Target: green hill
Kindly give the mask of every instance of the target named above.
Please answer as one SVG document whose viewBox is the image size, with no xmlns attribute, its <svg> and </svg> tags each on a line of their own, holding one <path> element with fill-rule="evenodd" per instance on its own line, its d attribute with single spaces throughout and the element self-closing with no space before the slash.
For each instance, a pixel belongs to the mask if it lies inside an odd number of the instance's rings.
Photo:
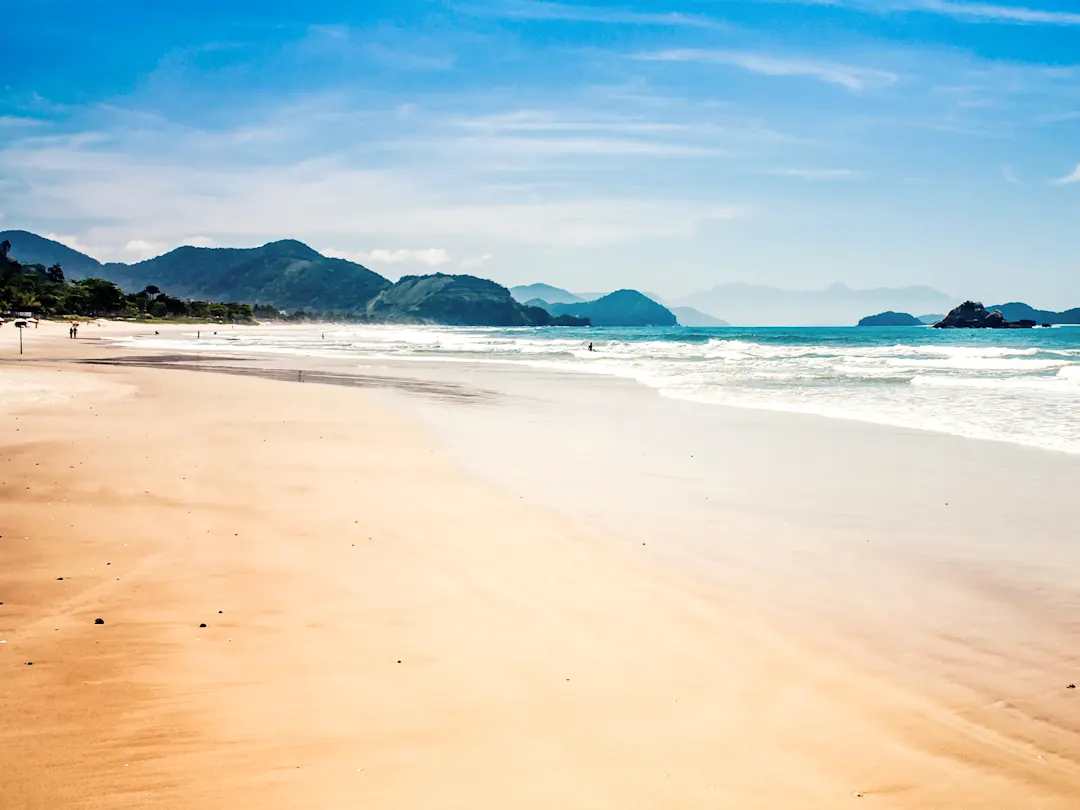
<svg viewBox="0 0 1080 810">
<path fill-rule="evenodd" d="M 128 289 L 140 289 L 149 284 L 155 284 L 182 296 L 243 301 L 286 309 L 347 312 L 363 310 L 373 298 L 390 285 L 388 280 L 361 265 L 344 260 L 325 257 L 297 240 L 282 240 L 251 249 L 182 247 L 161 256 L 131 265 L 105 264 L 101 274 Z"/>
<path fill-rule="evenodd" d="M 989 307 L 990 311 L 1000 310 L 1008 321 L 1033 320 L 1040 324 L 1060 324 L 1075 325 L 1080 324 L 1080 307 L 1060 312 L 1036 309 L 1022 302 L 1013 302 L 1008 304 L 997 305 Z"/>
<path fill-rule="evenodd" d="M 109 280 L 132 292 L 140 291 L 150 284 L 161 287 L 177 297 L 207 300 L 241 301 L 291 310 L 303 309 L 324 312 L 360 312 L 382 290 L 391 285 L 388 280 L 361 265 L 341 259 L 327 258 L 297 240 L 282 240 L 254 248 L 213 248 L 181 247 L 161 256 L 134 264 L 102 263 L 52 240 L 23 231 L 0 232 L 0 238 L 11 242 L 11 255 L 26 264 L 61 264 L 69 278 L 92 276 Z"/>
<path fill-rule="evenodd" d="M 0 232 L 0 242 L 7 241 L 11 244 L 10 256 L 23 264 L 41 264 L 48 267 L 59 263 L 63 268 L 68 277 L 77 278 L 101 274 L 102 265 L 98 260 L 66 246 L 59 242 L 22 230 L 9 230 Z"/>
<path fill-rule="evenodd" d="M 567 304 L 550 304 L 546 307 L 553 316 L 570 315 L 589 319 L 594 326 L 624 327 L 643 326 L 678 326 L 677 318 L 671 311 L 639 292 L 632 290 L 620 290 L 592 301 Z"/>
<path fill-rule="evenodd" d="M 367 313 L 371 320 L 380 322 L 431 323 L 464 326 L 544 326 L 553 324 L 553 319 L 544 309 L 524 305 L 515 300 L 508 289 L 494 282 L 467 275 L 434 274 L 425 276 L 406 276 L 380 293 L 367 307 Z"/>
</svg>

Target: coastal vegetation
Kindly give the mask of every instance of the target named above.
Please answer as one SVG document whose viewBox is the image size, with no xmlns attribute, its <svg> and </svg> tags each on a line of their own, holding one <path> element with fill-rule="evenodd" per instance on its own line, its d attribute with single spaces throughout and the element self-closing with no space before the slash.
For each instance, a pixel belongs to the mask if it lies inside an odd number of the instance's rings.
<svg viewBox="0 0 1080 810">
<path fill-rule="evenodd" d="M 253 322 L 255 310 L 249 304 L 188 300 L 166 294 L 155 285 L 148 285 L 137 293 L 126 293 L 114 282 L 99 278 L 68 279 L 62 266 L 58 262 L 51 265 L 22 263 L 10 256 L 11 243 L 6 240 L 0 242 L 0 312 L 28 312 L 51 316 L 102 317 L 173 319 L 187 319 L 236 323 Z"/>
</svg>

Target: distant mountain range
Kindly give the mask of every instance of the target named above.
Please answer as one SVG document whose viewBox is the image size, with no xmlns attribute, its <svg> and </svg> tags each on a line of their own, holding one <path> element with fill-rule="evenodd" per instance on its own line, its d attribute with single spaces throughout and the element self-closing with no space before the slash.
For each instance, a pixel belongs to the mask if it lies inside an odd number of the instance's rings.
<svg viewBox="0 0 1080 810">
<path fill-rule="evenodd" d="M 950 295 L 926 286 L 854 290 L 839 282 L 823 290 L 791 290 L 761 285 L 731 283 L 675 300 L 676 305 L 689 306 L 740 325 L 811 325 L 836 326 L 853 324 L 869 312 L 897 311 L 902 312 L 931 312 L 947 309 L 954 299 Z"/>
<path fill-rule="evenodd" d="M 731 324 L 726 321 L 695 309 L 687 306 L 673 306 L 668 308 L 676 317 L 680 326 L 691 327 L 729 327 Z"/>
<path fill-rule="evenodd" d="M 426 320 L 443 323 L 473 323 L 477 325 L 545 324 L 545 316 L 526 310 L 534 302 L 551 315 L 590 318 L 595 325 L 651 325 L 726 326 L 719 316 L 747 325 L 851 325 L 870 312 L 893 313 L 948 311 L 952 297 L 927 286 L 854 290 L 840 283 L 823 290 L 800 291 L 748 284 L 727 284 L 678 300 L 671 306 L 654 294 L 623 290 L 613 294 L 575 293 L 545 283 L 506 288 L 493 282 L 469 276 L 406 276 L 396 284 L 356 262 L 326 257 L 297 240 L 281 240 L 254 248 L 214 248 L 180 247 L 164 255 L 134 264 L 104 263 L 55 241 L 23 230 L 0 231 L 0 239 L 11 243 L 11 257 L 28 264 L 62 265 L 69 278 L 100 277 L 135 293 L 153 284 L 180 298 L 272 305 L 280 309 L 352 314 L 384 320 Z M 1059 312 L 1035 309 L 1023 303 L 1014 302 L 997 306 L 1009 321 L 1031 320 L 1052 324 L 1080 324 L 1080 308 Z M 935 323 L 941 316 L 923 315 L 918 320 Z"/>
<path fill-rule="evenodd" d="M 230 301 L 268 305 L 284 310 L 347 314 L 374 322 L 438 323 L 452 325 L 510 326 L 589 326 L 587 319 L 570 316 L 556 317 L 544 309 L 525 306 L 511 296 L 509 290 L 495 282 L 466 275 L 407 276 L 394 283 L 357 263 L 323 256 L 298 240 L 282 240 L 251 249 L 182 247 L 158 257 L 134 264 L 102 263 L 50 239 L 23 231 L 0 232 L 0 241 L 10 241 L 12 256 L 28 264 L 61 264 L 72 277 L 92 276 L 107 279 L 134 293 L 153 285 L 179 298 Z"/>
<path fill-rule="evenodd" d="M 361 311 L 379 292 L 392 285 L 389 280 L 363 266 L 345 260 L 325 257 L 299 241 L 283 240 L 250 249 L 181 247 L 161 256 L 134 264 L 112 263 L 105 264 L 54 241 L 23 231 L 0 232 L 0 239 L 12 242 L 11 255 L 22 262 L 51 264 L 58 261 L 71 277 L 95 276 L 110 280 L 132 293 L 153 284 L 177 297 L 271 305 L 280 309 L 349 312 Z"/>
</svg>

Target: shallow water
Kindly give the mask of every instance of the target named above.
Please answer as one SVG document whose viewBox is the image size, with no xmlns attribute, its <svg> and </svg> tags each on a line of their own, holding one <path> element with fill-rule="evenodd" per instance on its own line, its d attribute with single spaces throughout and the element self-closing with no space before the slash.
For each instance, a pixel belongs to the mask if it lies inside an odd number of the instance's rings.
<svg viewBox="0 0 1080 810">
<path fill-rule="evenodd" d="M 735 406 L 807 413 L 1014 443 L 1080 454 L 1080 327 L 1010 331 L 958 331 L 923 328 L 499 329 L 400 326 L 233 328 L 180 338 L 140 338 L 137 344 L 148 347 L 273 353 L 317 357 L 526 364 L 531 367 L 631 378 L 674 398 Z"/>
</svg>

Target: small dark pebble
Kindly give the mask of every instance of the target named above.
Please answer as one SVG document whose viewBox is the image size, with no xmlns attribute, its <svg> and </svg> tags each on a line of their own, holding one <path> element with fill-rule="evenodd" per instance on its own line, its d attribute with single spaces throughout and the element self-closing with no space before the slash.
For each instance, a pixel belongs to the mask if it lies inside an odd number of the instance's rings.
<svg viewBox="0 0 1080 810">
<path fill-rule="evenodd" d="M 26 666 L 33 666 L 33 662 L 26 662 Z"/>
<path fill-rule="evenodd" d="M 1070 689 L 1076 689 L 1076 684 L 1072 683 L 1071 683 L 1065 688 Z"/>
<path fill-rule="evenodd" d="M 202 623 L 198 626 L 201 628 L 205 628 L 208 626 L 204 623 Z"/>
<path fill-rule="evenodd" d="M 96 618 L 94 622 L 95 625 L 103 625 L 105 621 L 101 618 Z"/>
<path fill-rule="evenodd" d="M 403 662 L 400 660 L 398 660 L 397 663 L 400 664 Z"/>
<path fill-rule="evenodd" d="M 224 612 L 220 610 L 218 612 L 219 616 L 220 615 Z"/>
<path fill-rule="evenodd" d="M 63 577 L 59 577 L 58 576 L 57 581 L 63 581 Z"/>
</svg>

